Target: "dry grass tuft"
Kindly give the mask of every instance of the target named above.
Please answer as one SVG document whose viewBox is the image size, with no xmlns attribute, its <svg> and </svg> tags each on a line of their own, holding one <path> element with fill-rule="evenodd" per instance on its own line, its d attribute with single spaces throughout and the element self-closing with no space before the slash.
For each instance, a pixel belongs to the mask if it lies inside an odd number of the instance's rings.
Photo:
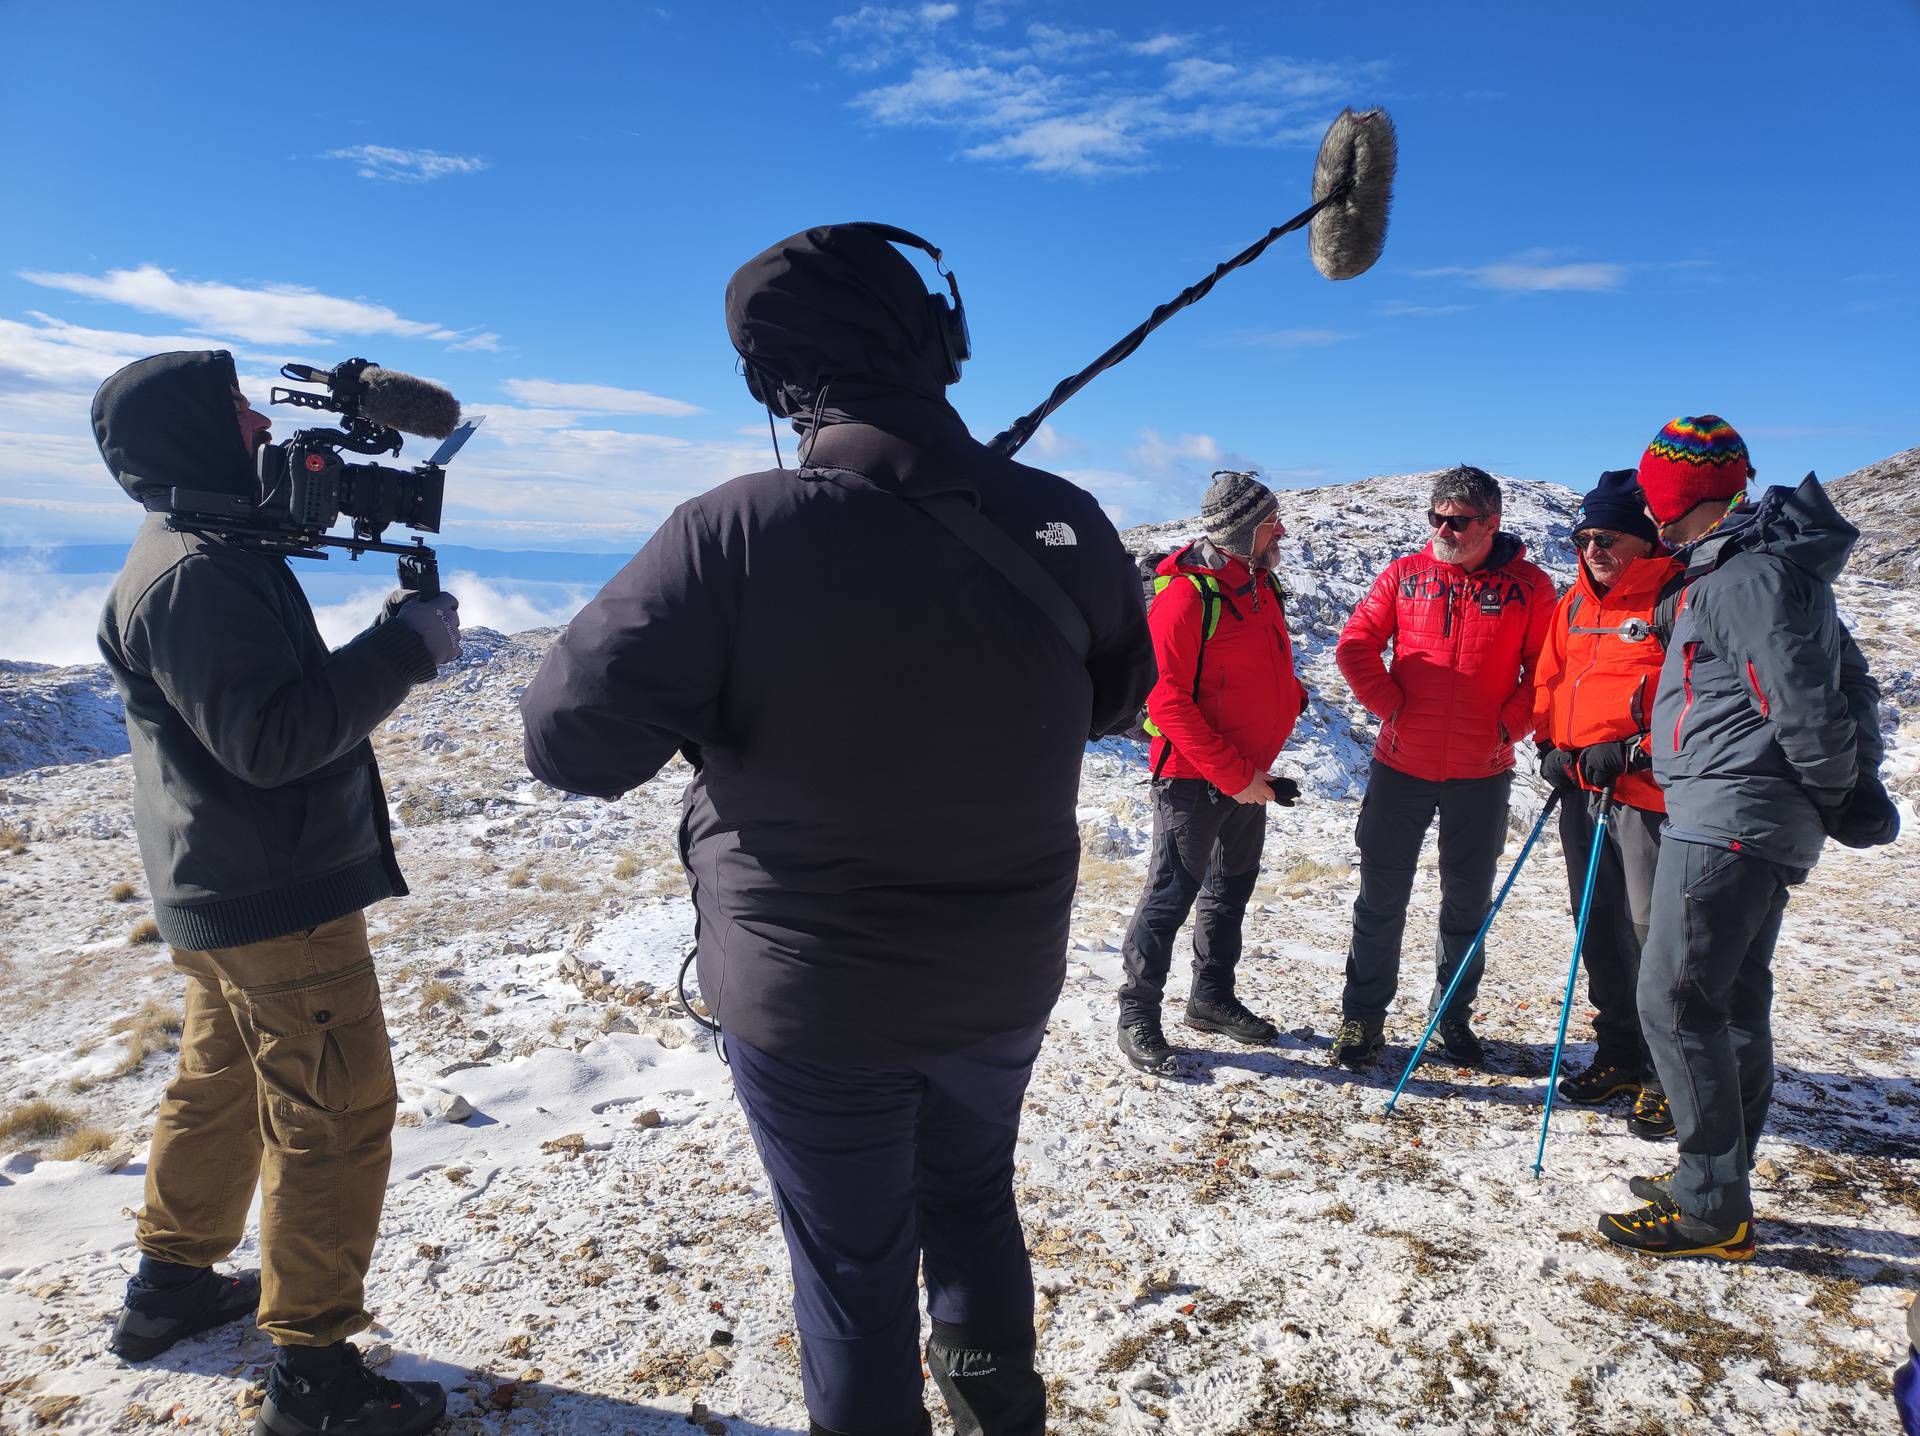
<svg viewBox="0 0 1920 1436">
<path fill-rule="evenodd" d="M 1352 869 L 1348 863 L 1330 863 L 1311 858 L 1302 858 L 1276 873 L 1274 881 L 1279 884 L 1303 886 L 1346 879 Z"/>
<path fill-rule="evenodd" d="M 0 1143 L 41 1140 L 61 1135 L 78 1125 L 79 1113 L 73 1109 L 45 1099 L 27 1101 L 0 1114 Z"/>
<path fill-rule="evenodd" d="M 511 889 L 519 889 L 527 887 L 532 879 L 532 870 L 530 865 L 524 862 L 517 865 L 509 871 L 506 880 L 506 886 Z"/>
<path fill-rule="evenodd" d="M 78 1161 L 110 1149 L 115 1143 L 115 1134 L 102 1128 L 92 1127 L 80 1127 L 70 1132 L 50 1150 L 50 1155 L 54 1161 Z"/>
<path fill-rule="evenodd" d="M 27 838 L 24 830 L 15 823 L 9 822 L 0 825 L 0 851 L 17 855 L 25 853 L 27 849 Z"/>
<path fill-rule="evenodd" d="M 110 886 L 107 892 L 108 899 L 117 903 L 123 903 L 135 900 L 138 896 L 138 889 L 135 884 L 125 881 L 119 881 Z"/>
<path fill-rule="evenodd" d="M 573 880 L 561 874 L 551 873 L 542 873 L 536 882 L 542 892 L 572 892 L 577 887 Z"/>
<path fill-rule="evenodd" d="M 162 939 L 156 922 L 151 916 L 138 921 L 130 931 L 127 940 L 129 945 L 143 945 L 158 944 Z"/>
<path fill-rule="evenodd" d="M 630 879 L 637 875 L 641 869 L 641 865 L 636 855 L 630 852 L 623 852 L 618 857 L 613 868 L 613 875 L 616 879 L 625 880 Z"/>
<path fill-rule="evenodd" d="M 461 990 L 452 982 L 439 978 L 430 978 L 420 986 L 420 1009 L 423 1013 L 440 1006 L 458 1006 L 461 1000 Z"/>
<path fill-rule="evenodd" d="M 110 1025 L 109 1032 L 122 1038 L 123 1054 L 111 1069 L 101 1074 L 80 1078 L 71 1083 L 71 1090 L 79 1092 L 137 1071 L 149 1056 L 177 1049 L 182 1026 L 182 1015 L 179 1009 L 150 999 L 138 1012 L 115 1019 Z"/>
</svg>

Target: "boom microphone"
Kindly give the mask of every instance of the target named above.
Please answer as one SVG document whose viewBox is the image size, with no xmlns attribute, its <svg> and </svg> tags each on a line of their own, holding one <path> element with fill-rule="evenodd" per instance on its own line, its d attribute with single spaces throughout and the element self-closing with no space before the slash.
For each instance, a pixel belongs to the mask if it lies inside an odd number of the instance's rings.
<svg viewBox="0 0 1920 1436">
<path fill-rule="evenodd" d="M 986 447 L 1007 458 L 1018 452 L 1052 413 L 1099 374 L 1123 361 L 1138 349 L 1147 336 L 1176 313 L 1205 297 L 1223 276 L 1258 259 L 1280 236 L 1311 224 L 1310 249 L 1315 266 L 1330 280 L 1357 277 L 1376 262 L 1384 244 L 1397 152 L 1395 129 L 1384 109 L 1356 112 L 1348 107 L 1330 125 L 1316 158 L 1312 204 L 1158 308 L 1142 323 L 1081 371 L 1059 383 L 1044 402 L 989 441 Z"/>
<path fill-rule="evenodd" d="M 375 423 L 423 437 L 446 439 L 460 423 L 461 407 L 454 395 L 443 386 L 407 373 L 371 365 L 362 371 L 359 378 L 364 390 L 360 410 Z"/>
</svg>

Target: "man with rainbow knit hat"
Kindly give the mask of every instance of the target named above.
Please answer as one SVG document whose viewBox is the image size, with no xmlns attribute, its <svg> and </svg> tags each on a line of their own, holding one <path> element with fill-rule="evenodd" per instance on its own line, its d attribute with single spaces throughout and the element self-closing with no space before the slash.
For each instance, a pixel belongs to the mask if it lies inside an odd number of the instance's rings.
<svg viewBox="0 0 1920 1436">
<path fill-rule="evenodd" d="M 1857 537 L 1811 474 L 1796 488 L 1748 492 L 1755 471 L 1739 433 L 1716 415 L 1671 420 L 1647 448 L 1637 471 L 1649 513 L 1689 580 L 1675 617 L 1654 704 L 1651 738 L 1653 772 L 1667 805 L 1637 992 L 1643 1034 L 1671 1107 L 1678 1149 L 1675 1171 L 1628 1183 L 1646 1206 L 1600 1218 L 1602 1237 L 1650 1255 L 1749 1260 L 1756 1249 L 1748 1175 L 1769 1105 L 1773 1081 L 1771 960 L 1791 888 L 1804 881 L 1829 835 L 1855 848 L 1893 841 L 1899 818 L 1877 776 L 1883 750 L 1878 721 L 1878 687 L 1836 611 L 1832 587 Z"/>
</svg>

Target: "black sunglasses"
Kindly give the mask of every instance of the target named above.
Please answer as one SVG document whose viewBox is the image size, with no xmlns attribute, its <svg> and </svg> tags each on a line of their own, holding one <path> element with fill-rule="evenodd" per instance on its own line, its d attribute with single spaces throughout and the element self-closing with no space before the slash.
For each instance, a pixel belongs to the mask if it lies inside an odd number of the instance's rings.
<svg viewBox="0 0 1920 1436">
<path fill-rule="evenodd" d="M 1610 551 L 1624 535 L 1618 533 L 1594 531 L 1583 531 L 1572 536 L 1571 542 L 1578 549 L 1592 547 L 1602 551 Z"/>
<path fill-rule="evenodd" d="M 1439 529 L 1444 527 L 1455 533 L 1463 533 L 1472 523 L 1486 519 L 1486 514 L 1444 515 L 1430 509 L 1427 516 L 1430 529 Z"/>
</svg>

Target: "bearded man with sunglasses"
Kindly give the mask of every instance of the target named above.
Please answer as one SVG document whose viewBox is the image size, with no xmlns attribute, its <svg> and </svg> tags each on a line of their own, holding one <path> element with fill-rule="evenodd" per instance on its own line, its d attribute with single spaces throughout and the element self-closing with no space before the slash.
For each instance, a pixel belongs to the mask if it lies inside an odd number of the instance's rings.
<svg viewBox="0 0 1920 1436">
<path fill-rule="evenodd" d="M 1596 1054 L 1588 1067 L 1561 1080 L 1560 1097 L 1596 1107 L 1624 1093 L 1634 1096 L 1628 1129 L 1636 1136 L 1657 1141 L 1674 1133 L 1670 1111 L 1642 1034 L 1635 994 L 1641 953 L 1647 938 L 1653 882 L 1666 803 L 1651 771 L 1650 729 L 1667 637 L 1680 594 L 1681 565 L 1661 544 L 1633 469 L 1604 473 L 1576 516 L 1572 540 L 1580 558 L 1578 576 L 1555 610 L 1536 674 L 1535 733 L 1542 776 L 1560 793 L 1559 824 L 1572 904 L 1577 912 L 1585 891 L 1598 814 L 1610 796 L 1612 809 L 1597 867 L 1583 952 L 1595 1017 Z"/>
<path fill-rule="evenodd" d="M 1344 627 L 1335 652 L 1338 665 L 1361 703 L 1382 721 L 1356 832 L 1361 869 L 1334 1060 L 1357 1069 L 1370 1063 L 1384 1045 L 1384 1017 L 1397 988 L 1407 907 L 1426 831 L 1437 814 L 1441 889 L 1433 1002 L 1437 1005 L 1487 913 L 1506 832 L 1515 736 L 1532 731 L 1533 673 L 1557 595 L 1548 574 L 1524 558 L 1524 545 L 1500 530 L 1501 490 L 1486 471 L 1462 464 L 1437 476 L 1427 517 L 1433 538 L 1425 550 L 1393 560 Z M 1468 1066 L 1485 1066 L 1486 1054 L 1469 1021 L 1486 955 L 1482 945 L 1437 1028 L 1448 1058 Z"/>
</svg>

